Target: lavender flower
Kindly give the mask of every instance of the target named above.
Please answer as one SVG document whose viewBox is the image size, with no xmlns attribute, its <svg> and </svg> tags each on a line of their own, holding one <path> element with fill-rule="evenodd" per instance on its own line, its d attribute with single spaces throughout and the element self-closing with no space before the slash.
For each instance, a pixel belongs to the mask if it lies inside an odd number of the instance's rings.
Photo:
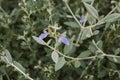
<svg viewBox="0 0 120 80">
<path fill-rule="evenodd" d="M 58 40 L 58 42 L 61 42 L 65 44 L 65 45 L 69 45 L 70 44 L 68 40 L 69 39 L 67 39 L 65 34 L 61 34 L 61 35 Z"/>
<path fill-rule="evenodd" d="M 80 19 L 80 23 L 82 23 L 86 21 L 87 19 L 87 17 L 85 16 Z"/>
<path fill-rule="evenodd" d="M 48 34 L 47 31 L 44 31 L 41 35 L 40 33 L 39 39 L 43 39 L 47 37 Z"/>
</svg>

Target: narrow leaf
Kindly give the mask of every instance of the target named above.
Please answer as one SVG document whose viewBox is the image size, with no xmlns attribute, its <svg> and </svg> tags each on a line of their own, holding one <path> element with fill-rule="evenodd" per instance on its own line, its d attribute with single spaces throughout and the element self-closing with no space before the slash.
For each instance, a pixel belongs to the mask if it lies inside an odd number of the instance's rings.
<svg viewBox="0 0 120 80">
<path fill-rule="evenodd" d="M 115 55 L 116 55 L 120 54 L 120 48 L 118 48 L 114 51 Z"/>
<path fill-rule="evenodd" d="M 5 55 L 7 59 L 11 64 L 12 62 L 12 58 L 10 52 L 7 50 L 3 51 L 5 52 Z"/>
<path fill-rule="evenodd" d="M 23 72 L 25 73 L 25 68 L 19 63 L 15 61 L 14 62 L 13 64 Z"/>
<path fill-rule="evenodd" d="M 92 2 L 92 0 L 82 0 L 82 2 Z"/>
<path fill-rule="evenodd" d="M 46 45 L 46 44 L 43 40 L 38 38 L 39 37 L 32 36 L 34 40 L 38 43 L 42 45 Z"/>
<path fill-rule="evenodd" d="M 102 42 L 101 40 L 97 42 L 97 45 L 101 50 L 103 46 L 103 40 Z"/>
<path fill-rule="evenodd" d="M 72 43 L 68 46 L 69 45 L 65 45 L 64 49 L 64 53 L 67 54 L 71 54 L 75 52 L 76 48 Z"/>
<path fill-rule="evenodd" d="M 107 57 L 110 61 L 120 64 L 120 57 Z"/>
<path fill-rule="evenodd" d="M 71 22 L 64 22 L 64 24 L 72 28 L 79 28 L 79 25 L 75 22 L 69 21 Z"/>
<path fill-rule="evenodd" d="M 57 52 L 55 51 L 53 51 L 51 55 L 52 60 L 56 63 L 58 62 L 59 56 Z"/>
<path fill-rule="evenodd" d="M 97 19 L 98 19 L 99 16 L 97 10 L 92 6 L 84 2 L 83 2 L 89 14 L 91 14 L 91 16 L 92 16 Z"/>
<path fill-rule="evenodd" d="M 60 57 L 58 61 L 55 65 L 55 71 L 57 71 L 63 67 L 66 61 L 65 61 L 64 57 Z"/>
<path fill-rule="evenodd" d="M 104 20 L 107 22 L 112 22 L 118 20 L 116 19 L 120 19 L 120 13 L 114 13 L 110 15 Z"/>
<path fill-rule="evenodd" d="M 93 42 L 90 42 L 88 49 L 93 53 L 95 53 L 98 49 L 94 46 Z"/>
<path fill-rule="evenodd" d="M 87 27 L 83 29 L 82 35 L 80 40 L 84 40 L 91 37 L 93 34 L 91 32 L 90 28 Z"/>
<path fill-rule="evenodd" d="M 79 57 L 87 57 L 91 55 L 91 51 L 89 50 L 85 51 L 84 51 L 80 53 Z"/>
</svg>

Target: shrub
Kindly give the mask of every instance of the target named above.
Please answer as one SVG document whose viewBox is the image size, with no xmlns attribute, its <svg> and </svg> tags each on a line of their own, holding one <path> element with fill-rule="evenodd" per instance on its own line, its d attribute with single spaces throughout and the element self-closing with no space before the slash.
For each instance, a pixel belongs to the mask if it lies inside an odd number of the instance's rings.
<svg viewBox="0 0 120 80">
<path fill-rule="evenodd" d="M 120 80 L 120 68 L 119 70 L 120 62 L 120 1 L 110 0 L 52 0 L 1 0 L 0 3 L 0 61 L 0 80 L 28 80 L 26 79 L 33 80 L 99 80 L 97 79 L 106 80 Z"/>
</svg>

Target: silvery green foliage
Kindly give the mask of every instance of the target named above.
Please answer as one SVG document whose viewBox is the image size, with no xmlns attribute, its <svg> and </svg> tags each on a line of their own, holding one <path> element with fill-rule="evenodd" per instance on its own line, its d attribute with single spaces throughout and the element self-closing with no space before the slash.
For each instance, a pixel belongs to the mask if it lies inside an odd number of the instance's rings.
<svg viewBox="0 0 120 80">
<path fill-rule="evenodd" d="M 120 1 L 118 0 L 61 0 L 0 0 L 0 80 L 27 80 L 25 79 L 32 80 L 119 80 L 120 78 L 120 68 L 119 70 L 120 62 Z"/>
</svg>

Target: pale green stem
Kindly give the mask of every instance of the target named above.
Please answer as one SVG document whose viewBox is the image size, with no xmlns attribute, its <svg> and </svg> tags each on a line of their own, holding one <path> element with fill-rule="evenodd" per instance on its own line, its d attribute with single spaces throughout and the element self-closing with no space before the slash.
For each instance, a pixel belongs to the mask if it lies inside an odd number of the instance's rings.
<svg viewBox="0 0 120 80">
<path fill-rule="evenodd" d="M 82 58 L 77 58 L 79 57 L 76 58 L 65 55 L 60 52 L 54 48 L 46 44 L 46 46 L 50 48 L 50 49 L 55 51 L 62 56 L 69 59 L 76 60 L 83 60 L 92 59 L 94 56 Z"/>
<path fill-rule="evenodd" d="M 6 61 L 7 59 L 8 64 L 9 64 L 16 69 L 27 78 L 30 80 L 35 80 L 33 79 L 26 74 L 22 71 L 16 66 L 12 63 L 10 62 L 9 61 L 5 56 Z"/>
<path fill-rule="evenodd" d="M 67 2 L 65 2 L 66 6 L 71 14 L 72 14 L 73 17 L 80 27 L 81 29 L 84 28 L 80 23 L 79 21 L 74 14 L 69 6 Z"/>
<path fill-rule="evenodd" d="M 113 55 L 107 54 L 100 49 L 97 45 L 94 40 L 92 41 L 94 45 L 102 54 L 102 56 L 111 57 L 120 58 L 120 56 Z"/>
<path fill-rule="evenodd" d="M 72 15 L 73 17 L 80 27 L 80 31 L 78 37 L 76 41 L 76 44 L 79 42 L 80 36 L 84 28 L 80 23 L 76 17 L 73 13 L 67 2 L 65 2 L 66 5 L 69 11 Z"/>
<path fill-rule="evenodd" d="M 26 74 L 17 67 L 12 63 L 9 64 L 12 66 L 25 76 L 27 78 L 30 80 L 34 80 Z"/>
<path fill-rule="evenodd" d="M 117 6 L 113 8 L 106 16 L 95 24 L 90 26 L 86 26 L 89 27 L 94 28 L 95 26 L 100 25 L 105 23 L 105 21 L 104 20 L 113 12 L 117 9 Z"/>
<path fill-rule="evenodd" d="M 83 24 L 84 27 L 85 25 L 87 20 L 86 20 Z M 94 0 L 91 2 L 91 6 L 92 4 L 93 6 Z M 86 18 L 87 19 L 88 17 L 88 13 L 87 11 Z"/>
</svg>

